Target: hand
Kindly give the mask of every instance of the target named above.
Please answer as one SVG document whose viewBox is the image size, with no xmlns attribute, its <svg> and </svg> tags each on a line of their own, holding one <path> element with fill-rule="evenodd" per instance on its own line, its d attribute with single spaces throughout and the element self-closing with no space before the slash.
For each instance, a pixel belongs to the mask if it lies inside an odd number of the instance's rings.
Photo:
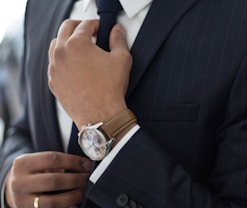
<svg viewBox="0 0 247 208">
<path fill-rule="evenodd" d="M 65 208 L 71 207 L 81 203 L 83 199 L 84 193 L 92 165 L 89 159 L 73 155 L 56 152 L 44 152 L 40 153 L 28 154 L 20 157 L 15 160 L 7 178 L 5 194 L 7 204 L 12 208 L 34 208 L 34 199 L 36 196 L 40 196 L 39 203 L 40 208 L 54 207 Z M 65 170 L 73 171 L 73 173 L 65 173 Z"/>
<path fill-rule="evenodd" d="M 130 70 L 132 65 L 132 59 L 127 46 L 125 35 L 125 31 L 121 25 L 115 25 L 110 34 L 110 52 L 106 52 L 93 43 L 92 39 L 97 33 L 99 24 L 98 20 L 78 22 L 80 21 L 67 20 L 62 25 L 58 33 L 57 39 L 54 39 L 51 43 L 49 53 L 49 66 L 48 73 L 50 89 L 79 128 L 83 125 L 90 123 L 96 123 L 100 121 L 107 121 L 120 112 L 126 109 L 125 96 L 128 86 Z"/>
</svg>

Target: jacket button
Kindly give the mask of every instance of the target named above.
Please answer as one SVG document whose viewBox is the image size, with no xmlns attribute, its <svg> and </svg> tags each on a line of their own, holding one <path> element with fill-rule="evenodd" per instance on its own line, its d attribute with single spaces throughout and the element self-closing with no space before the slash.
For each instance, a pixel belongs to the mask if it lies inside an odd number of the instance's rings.
<svg viewBox="0 0 247 208">
<path fill-rule="evenodd" d="M 129 200 L 127 195 L 123 193 L 122 193 L 117 197 L 116 201 L 117 205 L 121 207 L 125 207 L 128 203 L 128 199 Z"/>
<path fill-rule="evenodd" d="M 132 200 L 130 200 L 124 208 L 137 208 L 137 207 L 136 203 Z"/>
</svg>

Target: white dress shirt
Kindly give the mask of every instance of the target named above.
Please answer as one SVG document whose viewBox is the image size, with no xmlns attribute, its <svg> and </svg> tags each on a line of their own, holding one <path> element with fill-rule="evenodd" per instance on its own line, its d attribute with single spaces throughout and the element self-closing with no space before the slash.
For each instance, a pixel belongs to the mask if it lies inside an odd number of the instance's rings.
<svg viewBox="0 0 247 208">
<path fill-rule="evenodd" d="M 123 12 L 118 16 L 117 22 L 123 25 L 127 31 L 127 40 L 128 46 L 130 49 L 134 42 L 137 35 L 150 7 L 152 0 L 119 0 L 123 8 Z M 70 19 L 78 20 L 82 20 L 99 19 L 99 17 L 97 13 L 97 9 L 96 5 L 95 0 L 80 0 L 75 3 L 70 16 Z M 96 183 L 98 179 L 102 174 L 117 154 L 121 149 L 129 140 L 135 133 L 139 128 L 138 124 L 134 128 L 129 131 L 107 156 L 98 166 L 95 170 L 90 177 L 90 182 Z M 71 131 L 72 121 L 66 113 L 60 104 L 57 102 L 58 117 L 63 143 L 65 149 L 67 148 Z"/>
</svg>

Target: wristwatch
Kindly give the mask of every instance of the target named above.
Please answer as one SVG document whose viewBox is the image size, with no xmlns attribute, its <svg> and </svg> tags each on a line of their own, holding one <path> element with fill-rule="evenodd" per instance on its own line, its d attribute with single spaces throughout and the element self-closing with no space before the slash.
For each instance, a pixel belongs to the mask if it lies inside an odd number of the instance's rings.
<svg viewBox="0 0 247 208">
<path fill-rule="evenodd" d="M 137 120 L 134 114 L 131 110 L 127 109 L 118 114 L 108 121 L 104 123 L 100 122 L 94 125 L 90 124 L 83 126 L 82 126 L 81 130 L 78 134 L 78 143 L 80 146 L 83 152 L 92 160 L 99 161 L 103 159 L 109 152 L 111 148 L 111 147 L 115 140 L 117 135 L 118 135 L 129 127 L 133 124 L 137 122 Z"/>
</svg>

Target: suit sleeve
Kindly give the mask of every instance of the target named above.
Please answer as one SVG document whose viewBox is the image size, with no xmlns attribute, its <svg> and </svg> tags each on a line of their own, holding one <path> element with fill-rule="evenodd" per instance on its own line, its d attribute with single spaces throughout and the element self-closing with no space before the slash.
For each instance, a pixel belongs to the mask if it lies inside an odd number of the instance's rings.
<svg viewBox="0 0 247 208">
<path fill-rule="evenodd" d="M 29 131 L 29 126 L 27 110 L 28 108 L 26 98 L 26 93 L 25 88 L 26 90 L 25 81 L 25 77 L 24 73 L 22 73 L 20 78 L 21 82 L 20 84 L 21 88 L 20 87 L 21 95 L 20 101 L 22 109 L 21 113 L 20 114 L 16 120 L 11 122 L 7 135 L 0 150 L 0 189 L 1 191 L 4 185 L 6 176 L 10 169 L 15 158 L 23 154 L 33 152 L 33 147 Z"/>
<path fill-rule="evenodd" d="M 247 84 L 246 80 L 247 74 L 247 57 L 245 57 L 237 74 L 229 95 L 227 106 L 222 124 L 218 130 L 216 137 L 217 141 L 217 154 L 214 167 L 206 185 L 193 181 L 189 173 L 185 171 L 181 164 L 175 160 L 172 154 L 168 154 L 166 150 L 158 145 L 152 137 L 152 135 L 148 135 L 143 128 L 136 133 L 120 152 L 95 185 L 88 191 L 87 195 L 90 199 L 101 207 L 108 207 L 115 208 L 119 207 L 117 201 L 120 194 L 123 193 L 127 195 L 129 201 L 132 200 L 143 207 L 150 208 L 193 208 L 242 208 L 247 207 L 247 187 L 246 183 L 247 169 Z"/>
<path fill-rule="evenodd" d="M 0 151 L 0 186 L 2 191 L 4 186 L 6 177 L 11 167 L 14 160 L 20 155 L 33 152 L 33 150 L 30 138 L 26 132 L 20 125 L 22 124 L 26 124 L 26 122 L 25 121 L 21 119 L 18 123 L 18 124 L 13 125 L 16 126 L 9 129 L 9 133 L 5 140 L 3 145 Z"/>
</svg>

